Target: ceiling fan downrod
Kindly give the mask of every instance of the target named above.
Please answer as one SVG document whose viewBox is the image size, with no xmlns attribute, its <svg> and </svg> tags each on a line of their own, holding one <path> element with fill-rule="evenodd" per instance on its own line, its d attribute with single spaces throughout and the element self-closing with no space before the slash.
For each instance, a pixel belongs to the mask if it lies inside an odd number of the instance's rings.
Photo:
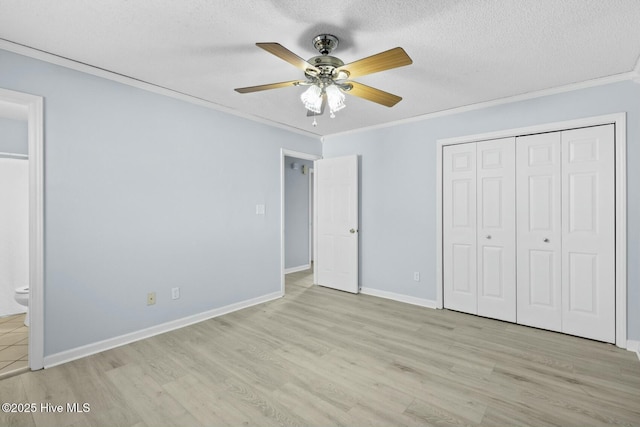
<svg viewBox="0 0 640 427">
<path fill-rule="evenodd" d="M 313 44 L 317 51 L 318 50 L 321 55 L 327 55 L 331 53 L 337 47 L 339 43 L 339 39 L 335 36 L 330 34 L 320 34 L 313 39 Z"/>
</svg>

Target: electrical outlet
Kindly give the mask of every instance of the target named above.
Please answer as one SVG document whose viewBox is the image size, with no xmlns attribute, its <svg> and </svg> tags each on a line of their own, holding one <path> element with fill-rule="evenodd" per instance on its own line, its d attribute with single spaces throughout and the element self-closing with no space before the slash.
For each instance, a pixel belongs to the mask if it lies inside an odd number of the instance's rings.
<svg viewBox="0 0 640 427">
<path fill-rule="evenodd" d="M 418 272 L 414 272 L 414 278 L 413 276 L 414 281 L 420 281 L 420 273 Z"/>
<path fill-rule="evenodd" d="M 147 296 L 147 305 L 154 305 L 156 302 L 156 293 L 154 292 L 150 292 Z"/>
<path fill-rule="evenodd" d="M 173 287 L 171 291 L 171 296 L 173 300 L 179 299 L 180 297 L 180 288 L 178 287 Z"/>
</svg>

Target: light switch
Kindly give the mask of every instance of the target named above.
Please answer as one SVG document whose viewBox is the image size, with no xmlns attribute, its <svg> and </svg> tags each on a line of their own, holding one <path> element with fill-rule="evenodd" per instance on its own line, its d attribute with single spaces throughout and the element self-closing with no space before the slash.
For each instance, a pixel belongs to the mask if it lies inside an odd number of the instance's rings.
<svg viewBox="0 0 640 427">
<path fill-rule="evenodd" d="M 263 204 L 257 204 L 256 207 L 256 215 L 265 215 L 265 205 Z"/>
</svg>

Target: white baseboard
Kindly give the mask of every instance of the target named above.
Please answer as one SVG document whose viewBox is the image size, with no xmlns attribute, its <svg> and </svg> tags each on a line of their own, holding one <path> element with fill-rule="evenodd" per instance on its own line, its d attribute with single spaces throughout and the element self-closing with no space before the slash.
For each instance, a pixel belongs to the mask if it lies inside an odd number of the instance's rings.
<svg viewBox="0 0 640 427">
<path fill-rule="evenodd" d="M 284 273 L 286 274 L 293 273 L 310 269 L 311 267 L 310 263 L 305 265 L 297 266 L 298 267 L 285 268 Z"/>
<path fill-rule="evenodd" d="M 175 320 L 123 335 L 78 347 L 44 357 L 44 367 L 48 368 L 75 360 L 84 357 L 154 336 L 236 311 L 279 298 L 283 296 L 281 292 L 277 292 L 232 304 Z"/>
<path fill-rule="evenodd" d="M 627 350 L 635 352 L 639 359 L 640 361 L 640 341 L 628 340 L 627 341 Z"/>
<path fill-rule="evenodd" d="M 397 301 L 414 305 L 416 305 L 428 308 L 436 309 L 437 305 L 436 301 L 424 299 L 419 298 L 391 292 L 374 289 L 372 288 L 363 287 L 359 289 L 361 294 L 369 295 Z"/>
</svg>

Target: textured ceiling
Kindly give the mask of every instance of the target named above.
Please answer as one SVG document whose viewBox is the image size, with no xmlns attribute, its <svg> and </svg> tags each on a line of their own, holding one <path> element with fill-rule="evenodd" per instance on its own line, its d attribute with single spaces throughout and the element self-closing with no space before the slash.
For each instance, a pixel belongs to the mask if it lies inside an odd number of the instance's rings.
<svg viewBox="0 0 640 427">
<path fill-rule="evenodd" d="M 320 1 L 281 0 L 262 1 L 252 0 L 0 0 L 0 38 L 200 98 L 249 116 L 319 135 L 328 135 L 382 124 L 458 107 L 634 71 L 640 55 L 640 0 L 331 0 Z M 317 55 L 310 40 L 322 32 L 337 35 L 341 45 L 332 53 L 347 63 L 401 45 L 413 60 L 413 65 L 361 77 L 357 81 L 404 97 L 393 109 L 348 95 L 347 107 L 331 119 L 326 114 L 318 119 L 319 125 L 313 128 L 298 97 L 305 88 L 291 87 L 248 94 L 235 93 L 234 88 L 305 78 L 299 69 L 255 46 L 255 42 L 278 42 L 305 59 Z"/>
</svg>

